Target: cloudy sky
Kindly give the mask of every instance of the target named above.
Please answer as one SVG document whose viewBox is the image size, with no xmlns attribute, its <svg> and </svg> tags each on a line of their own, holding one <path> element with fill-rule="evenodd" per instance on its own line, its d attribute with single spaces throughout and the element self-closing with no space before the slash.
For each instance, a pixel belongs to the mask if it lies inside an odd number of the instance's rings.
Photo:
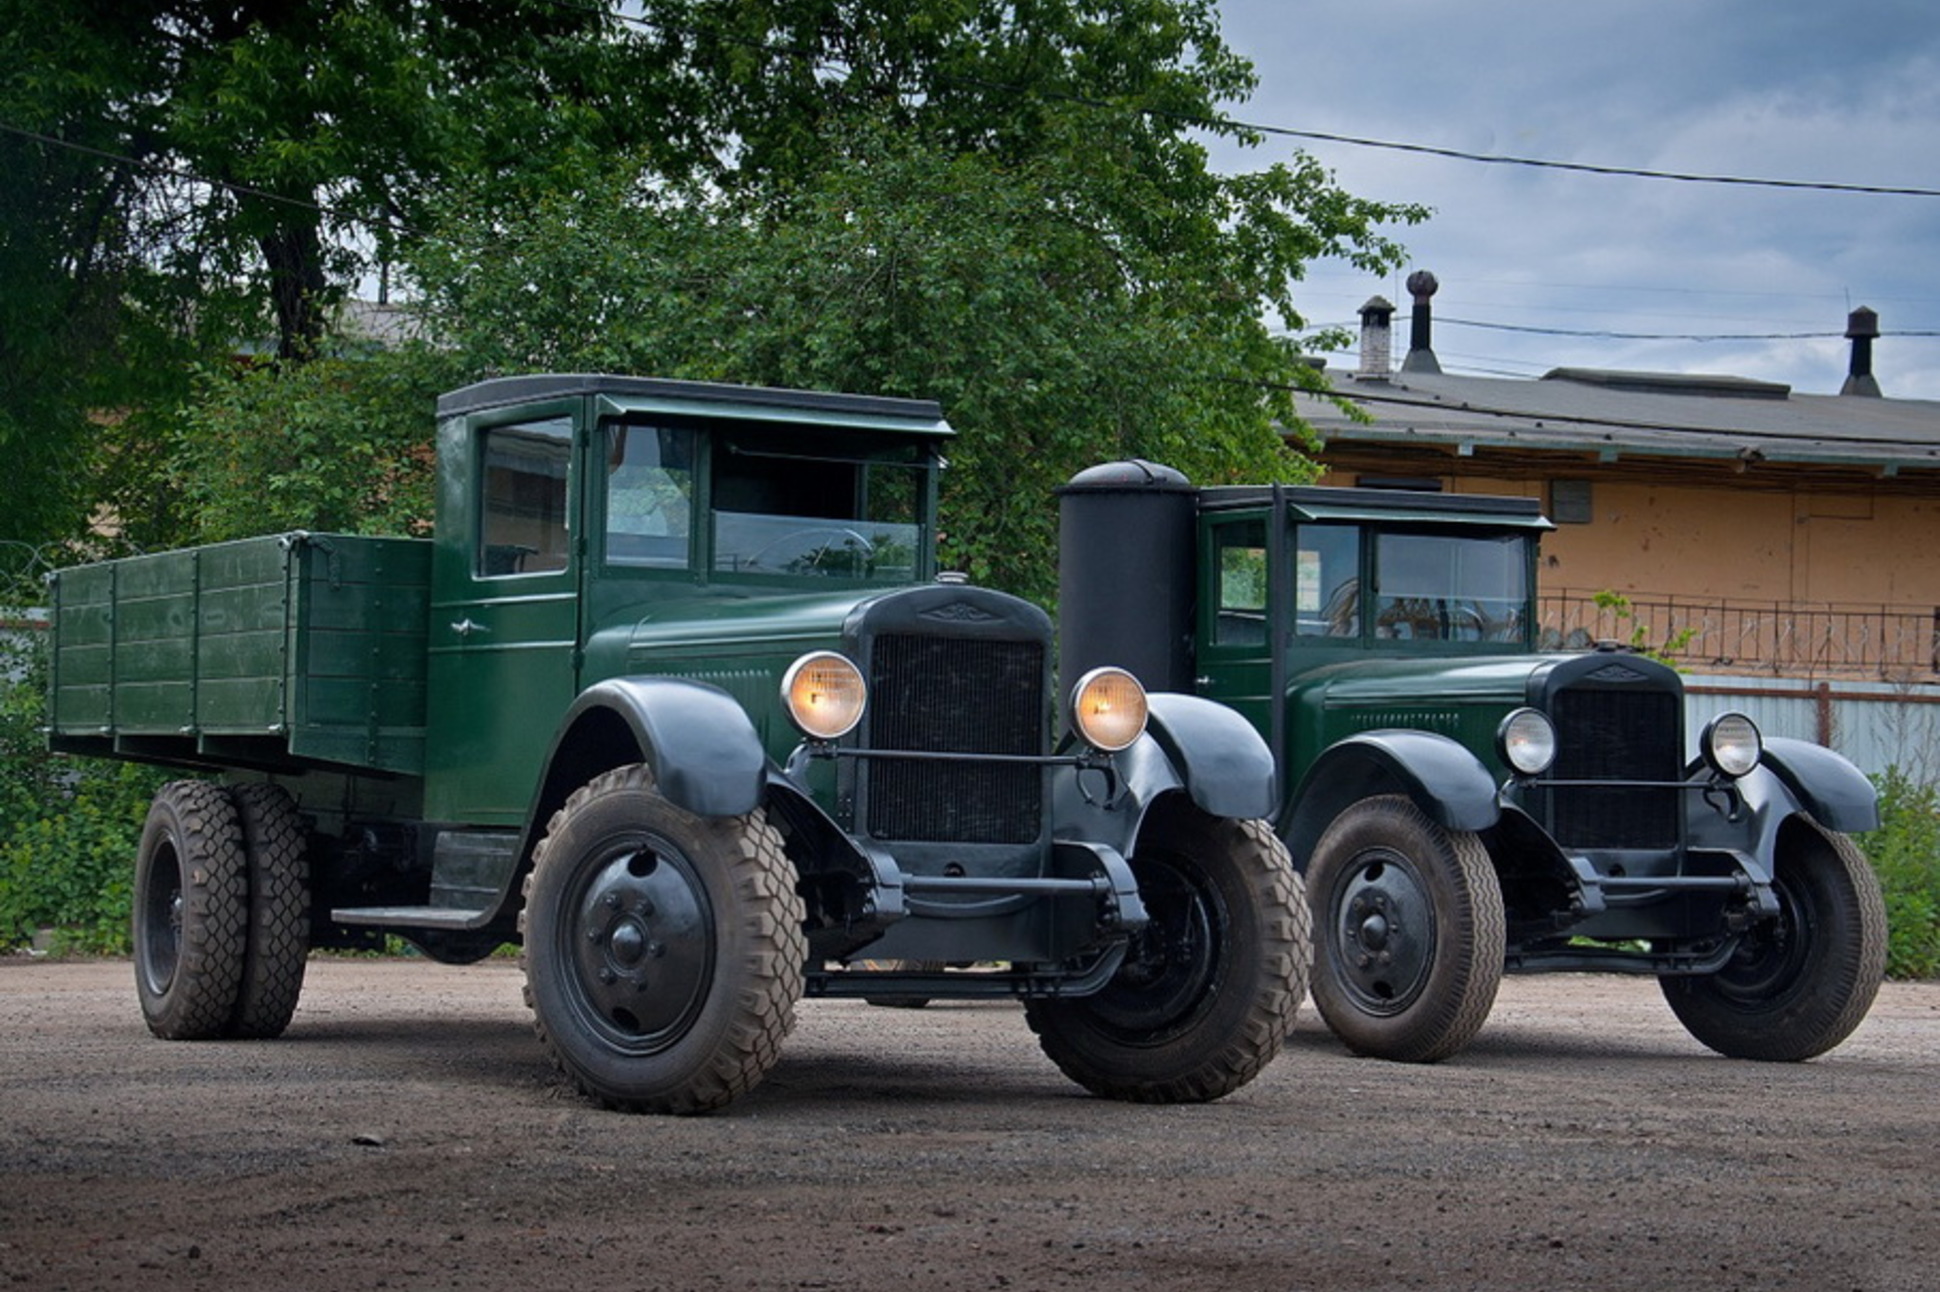
<svg viewBox="0 0 1940 1292">
<path fill-rule="evenodd" d="M 1233 115 L 1259 124 L 1484 154 L 1680 173 L 1940 190 L 1940 7 L 1931 0 L 1617 0 L 1590 6 L 1559 0 L 1219 0 L 1227 43 L 1254 62 L 1262 85 Z M 1534 377 L 1557 365 L 1731 374 L 1785 382 L 1801 393 L 1835 393 L 1847 372 L 1846 312 L 1864 304 L 1881 315 L 1874 370 L 1886 396 L 1940 400 L 1940 198 L 1765 188 L 1572 173 L 1277 137 L 1256 150 L 1217 154 L 1227 169 L 1257 169 L 1302 147 L 1360 197 L 1431 204 L 1433 220 L 1401 235 L 1416 267 L 1438 275 L 1436 350 L 1445 371 Z M 1353 323 L 1359 305 L 1378 291 L 1407 313 L 1406 270 L 1384 281 L 1331 262 L 1312 267 L 1301 301 L 1311 323 Z M 1830 333 L 1813 339 L 1637 340 L 1522 331 L 1704 335 Z"/>
</svg>

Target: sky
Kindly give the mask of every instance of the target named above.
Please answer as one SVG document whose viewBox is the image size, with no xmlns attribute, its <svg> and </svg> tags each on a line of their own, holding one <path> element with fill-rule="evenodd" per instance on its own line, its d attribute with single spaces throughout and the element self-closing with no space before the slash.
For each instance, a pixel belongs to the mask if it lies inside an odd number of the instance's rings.
<svg viewBox="0 0 1940 1292">
<path fill-rule="evenodd" d="M 1253 62 L 1261 84 L 1230 116 L 1255 124 L 1502 156 L 1694 174 L 1940 190 L 1940 5 L 1931 0 L 1611 0 L 1593 6 L 1562 0 L 1218 0 L 1226 44 Z M 1378 292 L 1397 306 L 1397 360 L 1406 343 L 1407 272 L 1426 268 L 1437 276 L 1435 350 L 1445 372 L 1532 378 L 1560 366 L 1726 374 L 1786 383 L 1799 393 L 1836 394 L 1847 372 L 1846 314 L 1863 304 L 1881 316 L 1872 368 L 1885 396 L 1940 401 L 1940 198 L 1779 189 L 1573 173 L 1275 136 L 1256 149 L 1214 148 L 1220 170 L 1256 170 L 1304 150 L 1356 197 L 1431 205 L 1429 222 L 1396 232 L 1412 263 L 1384 280 L 1337 261 L 1313 264 L 1296 299 L 1308 323 L 1358 325 L 1358 307 Z M 1704 336 L 1779 334 L 1788 339 L 1632 340 L 1504 329 Z M 1351 351 L 1329 365 L 1352 368 Z"/>
</svg>

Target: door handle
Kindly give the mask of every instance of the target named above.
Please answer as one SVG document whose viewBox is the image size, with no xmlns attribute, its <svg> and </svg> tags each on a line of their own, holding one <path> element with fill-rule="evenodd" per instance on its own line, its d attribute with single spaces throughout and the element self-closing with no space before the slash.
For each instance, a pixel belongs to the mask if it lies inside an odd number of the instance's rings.
<svg viewBox="0 0 1940 1292">
<path fill-rule="evenodd" d="M 462 639 L 467 638 L 474 633 L 483 633 L 487 631 L 483 625 L 477 623 L 468 616 L 458 621 L 454 622 L 450 625 L 452 630 Z"/>
</svg>

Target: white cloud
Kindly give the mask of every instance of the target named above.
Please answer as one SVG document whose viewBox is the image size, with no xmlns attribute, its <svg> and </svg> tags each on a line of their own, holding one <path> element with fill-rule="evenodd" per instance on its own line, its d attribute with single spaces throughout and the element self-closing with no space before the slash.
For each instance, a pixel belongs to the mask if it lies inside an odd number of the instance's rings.
<svg viewBox="0 0 1940 1292">
<path fill-rule="evenodd" d="M 1235 116 L 1272 125 L 1491 153 L 1645 169 L 1858 184 L 1940 188 L 1933 129 L 1940 116 L 1940 11 L 1925 0 L 1851 0 L 1839 6 L 1776 5 L 1748 0 L 1647 0 L 1597 7 L 1515 0 L 1364 0 L 1353 6 L 1302 5 L 1285 0 L 1220 0 L 1226 40 L 1258 68 L 1261 89 Z M 1428 225 L 1400 234 L 1416 260 L 1442 280 L 1437 315 L 1541 328 L 1644 333 L 1841 333 L 1848 309 L 1869 304 L 1882 316 L 1874 366 L 1887 395 L 1940 400 L 1940 337 L 1893 336 L 1897 330 L 1940 332 L 1940 198 L 1792 191 L 1542 171 L 1315 142 L 1302 145 L 1362 197 L 1428 202 L 1438 213 Z M 1536 373 L 1561 364 L 1724 372 L 1788 382 L 1801 391 L 1836 391 L 1846 371 L 1844 341 L 1625 341 L 1482 330 L 1439 326 L 1436 346 L 1447 368 Z M 1314 322 L 1343 322 L 1376 290 L 1406 307 L 1401 279 L 1378 283 L 1342 265 L 1314 266 L 1300 300 Z M 1264 166 L 1297 144 L 1277 138 L 1258 151 L 1216 153 L 1231 168 Z"/>
</svg>

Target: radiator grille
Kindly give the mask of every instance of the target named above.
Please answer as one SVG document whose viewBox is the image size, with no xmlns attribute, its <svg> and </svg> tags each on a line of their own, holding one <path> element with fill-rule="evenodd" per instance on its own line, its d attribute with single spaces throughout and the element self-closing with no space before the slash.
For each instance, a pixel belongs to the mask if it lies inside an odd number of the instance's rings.
<svg viewBox="0 0 1940 1292">
<path fill-rule="evenodd" d="M 883 750 L 1018 755 L 1041 755 L 1045 738 L 1044 649 L 1041 643 L 887 635 L 874 641 L 870 687 L 870 747 Z M 871 759 L 866 762 L 868 832 L 876 838 L 912 841 L 1026 843 L 1037 839 L 1042 828 L 1043 772 L 1041 766 Z"/>
<path fill-rule="evenodd" d="M 1563 690 L 1554 696 L 1552 715 L 1561 741 L 1553 774 L 1559 780 L 1657 781 L 1654 787 L 1566 787 L 1550 791 L 1551 831 L 1560 843 L 1575 848 L 1658 848 L 1674 846 L 1679 842 L 1680 791 L 1667 787 L 1681 780 L 1681 704 L 1677 694 L 1659 690 L 1584 688 Z"/>
</svg>

